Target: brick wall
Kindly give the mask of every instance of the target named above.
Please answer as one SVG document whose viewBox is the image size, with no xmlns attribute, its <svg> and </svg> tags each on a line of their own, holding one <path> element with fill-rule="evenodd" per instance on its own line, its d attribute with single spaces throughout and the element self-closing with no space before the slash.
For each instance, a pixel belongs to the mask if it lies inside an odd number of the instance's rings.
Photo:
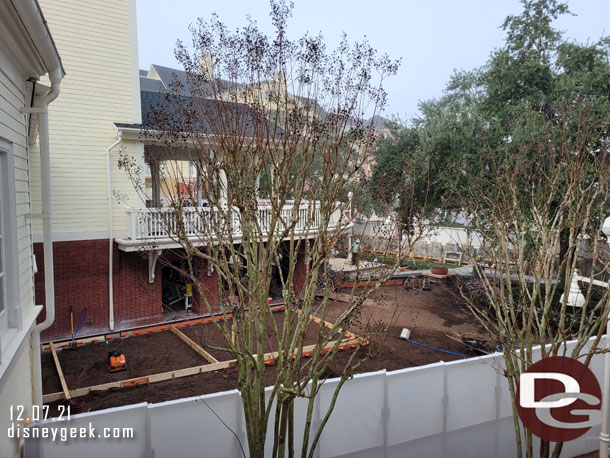
<svg viewBox="0 0 610 458">
<path fill-rule="evenodd" d="M 69 337 L 71 333 L 70 318 L 70 308 L 72 307 L 74 315 L 75 328 L 85 307 L 86 314 L 78 334 L 83 335 L 108 331 L 109 308 L 108 303 L 108 240 L 97 240 L 58 242 L 53 243 L 56 314 L 54 324 L 42 334 L 43 340 Z M 138 320 L 152 322 L 161 320 L 161 268 L 158 264 L 156 270 L 157 279 L 152 285 L 148 281 L 148 260 L 139 253 L 127 253 L 119 251 L 115 244 L 113 271 L 115 329 L 134 325 Z M 34 251 L 39 269 L 35 277 L 35 295 L 37 304 L 45 304 L 44 267 L 43 247 L 41 243 L 34 243 Z M 44 320 L 44 309 L 38 321 Z"/>
<path fill-rule="evenodd" d="M 88 309 L 79 333 L 86 333 L 88 328 L 93 329 L 108 323 L 108 240 L 88 240 L 86 241 L 58 242 L 53 243 L 55 295 L 55 320 L 52 326 L 42 334 L 43 339 L 63 337 L 70 335 L 70 307 L 74 313 L 75 328 L 84 309 Z M 37 304 L 45 304 L 44 269 L 44 259 L 42 243 L 34 243 L 34 250 L 39 270 L 35 277 L 35 295 Z M 45 310 L 40 314 L 39 321 L 44 320 Z"/>
<path fill-rule="evenodd" d="M 57 242 L 53 243 L 56 314 L 54 324 L 41 335 L 43 340 L 66 338 L 71 335 L 70 318 L 70 308 L 73 308 L 75 328 L 85 307 L 86 314 L 78 335 L 83 336 L 109 331 L 108 322 L 109 313 L 108 300 L 108 239 L 81 241 Z M 114 250 L 113 277 L 115 330 L 140 325 L 150 324 L 162 321 L 162 270 L 165 265 L 182 258 L 177 250 L 165 250 L 155 267 L 155 282 L 149 283 L 147 254 L 135 252 L 127 253 L 119 250 L 115 243 Z M 205 262 L 201 261 L 196 267 L 202 288 L 214 311 L 219 311 L 218 275 L 215 269 L 210 276 Z M 34 251 L 39 269 L 35 277 L 35 295 L 37 304 L 45 304 L 44 267 L 43 247 L 41 243 L 34 243 Z M 294 277 L 296 293 L 300 292 L 305 280 L 305 246 L 298 255 Z M 193 307 L 194 314 L 208 314 L 208 309 L 195 289 Z M 44 309 L 39 318 L 39 322 L 45 319 Z"/>
<path fill-rule="evenodd" d="M 206 298 L 213 312 L 217 312 L 220 311 L 220 304 L 218 284 L 218 274 L 215 268 L 209 276 L 206 262 L 201 261 L 197 267 L 198 273 L 198 279 L 200 283 L 202 291 Z M 205 315 L 209 313 L 209 309 L 200 294 L 194 289 L 193 308 L 194 313 Z"/>
<path fill-rule="evenodd" d="M 153 284 L 149 282 L 148 253 L 130 252 L 121 252 L 115 245 L 113 286 L 114 292 L 114 304 L 115 324 L 128 327 L 140 324 L 137 320 L 141 320 L 141 324 L 147 324 L 146 318 L 150 322 L 161 321 L 163 309 L 162 302 L 162 262 L 157 262 L 155 268 L 155 276 Z"/>
</svg>

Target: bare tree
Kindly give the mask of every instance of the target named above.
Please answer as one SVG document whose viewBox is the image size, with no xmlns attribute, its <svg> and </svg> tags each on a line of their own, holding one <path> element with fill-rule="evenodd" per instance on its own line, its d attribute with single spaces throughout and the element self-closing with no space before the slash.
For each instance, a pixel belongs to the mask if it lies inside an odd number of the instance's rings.
<svg viewBox="0 0 610 458">
<path fill-rule="evenodd" d="M 237 360 L 238 384 L 245 414 L 249 456 L 263 457 L 270 417 L 274 416 L 273 457 L 295 456 L 312 457 L 344 383 L 372 352 L 366 345 L 374 329 L 366 324 L 359 329 L 359 341 L 350 332 L 365 300 L 396 268 L 399 262 L 375 273 L 380 281 L 362 289 L 353 288 L 348 302 L 339 316 L 328 316 L 327 309 L 334 286 L 328 264 L 331 248 L 347 228 L 347 191 L 356 176 L 375 137 L 372 126 L 364 122 L 364 114 L 377 114 L 387 101 L 382 81 L 397 71 L 398 63 L 378 54 L 367 42 L 350 43 L 345 36 L 335 51 L 328 52 L 321 36 L 307 36 L 291 41 L 286 30 L 292 7 L 281 1 L 271 1 L 271 17 L 277 33 L 271 39 L 262 33 L 254 21 L 232 33 L 216 16 L 210 21 L 199 20 L 193 28 L 192 47 L 179 42 L 175 54 L 186 70 L 186 81 L 178 81 L 162 96 L 145 125 L 146 158 L 154 172 L 167 178 L 165 191 L 157 186 L 150 193 L 134 160 L 124 155 L 120 163 L 130 174 L 136 187 L 152 204 L 146 223 L 179 245 L 186 266 L 182 270 L 210 315 L 218 312 L 213 298 L 218 298 L 221 315 L 212 320 L 225 339 L 224 349 Z M 320 424 L 312 424 L 315 399 L 331 367 L 340 380 Z M 278 271 L 285 308 L 283 322 L 277 323 L 267 302 L 273 273 Z M 294 401 L 303 397 L 308 404 L 300 451 L 295 450 Z M 346 363 L 338 367 L 336 356 L 347 340 L 352 348 Z M 314 327 L 315 342 L 304 355 L 305 338 Z M 217 280 L 213 291 L 201 279 L 212 272 Z M 310 320 L 315 314 L 321 322 Z"/>
<path fill-rule="evenodd" d="M 592 283 L 581 285 L 585 298 L 580 308 L 572 306 L 569 290 L 578 268 L 586 268 L 593 278 L 608 278 L 609 268 L 606 240 L 601 231 L 603 220 L 610 207 L 610 153 L 607 133 L 608 119 L 599 115 L 592 104 L 581 100 L 552 107 L 553 116 L 549 118 L 531 111 L 514 127 L 512 136 L 505 139 L 506 150 L 487 153 L 482 149 L 484 168 L 472 174 L 462 205 L 472 213 L 472 227 L 483 240 L 481 251 L 475 254 L 467 247 L 462 248 L 478 261 L 473 265 L 480 280 L 470 281 L 463 285 L 462 294 L 476 315 L 503 348 L 506 365 L 504 374 L 507 378 L 513 405 L 514 426 L 519 455 L 534 456 L 532 433 L 521 428 L 516 409 L 516 394 L 520 376 L 533 362 L 532 347 L 541 346 L 542 357 L 566 355 L 565 341 L 576 340 L 576 344 L 569 355 L 588 364 L 604 332 L 610 307 L 608 289 L 596 289 Z M 563 233 L 568 235 L 566 256 L 558 256 Z M 547 458 L 551 452 L 549 442 L 542 441 L 540 455 Z M 552 452 L 553 456 L 560 456 L 562 443 L 557 443 Z M 592 351 L 585 345 L 593 338 Z"/>
</svg>

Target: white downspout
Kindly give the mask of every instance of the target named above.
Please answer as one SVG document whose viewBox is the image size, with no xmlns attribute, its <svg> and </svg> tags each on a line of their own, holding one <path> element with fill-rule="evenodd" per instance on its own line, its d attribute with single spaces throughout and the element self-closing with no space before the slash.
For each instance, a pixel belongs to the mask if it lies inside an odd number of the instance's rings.
<svg viewBox="0 0 610 458">
<path fill-rule="evenodd" d="M 40 339 L 41 332 L 47 329 L 53 324 L 55 317 L 55 303 L 52 234 L 51 207 L 51 187 L 48 106 L 60 94 L 60 83 L 64 73 L 60 67 L 49 73 L 51 84 L 51 89 L 46 95 L 36 100 L 32 112 L 38 116 L 41 178 L 41 192 L 43 223 L 44 276 L 45 284 L 45 320 L 37 325 L 32 332 L 33 364 L 34 404 L 42 406 L 42 381 Z"/>
<path fill-rule="evenodd" d="M 112 332 L 114 329 L 114 317 L 113 294 L 113 213 L 112 187 L 110 153 L 116 146 L 120 144 L 122 137 L 120 130 L 117 134 L 117 140 L 106 149 L 107 174 L 108 194 L 108 210 L 109 232 L 109 276 L 108 280 L 109 288 L 109 327 Z"/>
</svg>

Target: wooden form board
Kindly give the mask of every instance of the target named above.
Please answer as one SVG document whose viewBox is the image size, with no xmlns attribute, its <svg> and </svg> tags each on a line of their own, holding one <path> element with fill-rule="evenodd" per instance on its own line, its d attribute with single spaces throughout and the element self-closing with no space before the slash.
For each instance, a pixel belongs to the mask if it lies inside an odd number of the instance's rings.
<svg viewBox="0 0 610 458">
<path fill-rule="evenodd" d="M 84 396 L 92 392 L 105 391 L 115 388 L 123 388 L 149 384 L 198 374 L 228 368 L 235 364 L 236 360 L 231 360 L 212 364 L 208 364 L 182 369 L 140 377 L 123 380 L 72 390 L 69 394 L 72 398 Z M 43 396 L 43 402 L 47 403 L 67 398 L 63 392 L 47 394 Z"/>
<path fill-rule="evenodd" d="M 354 348 L 358 345 L 362 343 L 362 338 L 355 338 L 342 341 L 339 345 L 339 349 L 342 350 L 348 347 Z M 315 344 L 302 347 L 302 354 L 306 357 L 311 356 L 311 352 L 318 346 Z M 327 344 L 319 352 L 323 354 L 326 353 L 332 349 L 336 345 L 338 341 L 332 341 Z M 264 355 L 265 361 L 274 360 L 279 356 L 279 352 L 272 352 Z"/>
<path fill-rule="evenodd" d="M 54 360 L 55 364 L 60 380 L 63 392 L 64 398 L 69 399 L 71 398 L 70 391 L 68 390 L 64 375 L 57 355 L 55 347 L 52 341 L 50 343 L 52 355 Z"/>
<path fill-rule="evenodd" d="M 315 322 L 320 324 L 321 323 L 326 327 L 330 329 L 334 328 L 336 326 L 328 321 L 324 321 L 320 318 L 314 315 L 310 315 L 310 319 Z M 348 331 L 346 331 L 345 334 L 346 335 L 348 339 L 356 339 L 357 337 L 355 334 Z M 339 327 L 338 332 L 339 334 L 343 333 L 343 329 Z"/>
<path fill-rule="evenodd" d="M 209 363 L 214 364 L 219 363 L 219 361 L 206 351 L 198 345 L 191 339 L 172 325 L 170 325 L 169 329 L 191 348 L 207 360 Z"/>
<path fill-rule="evenodd" d="M 98 342 L 104 342 L 105 339 L 109 340 L 134 336 L 149 334 L 168 330 L 171 324 L 177 328 L 197 325 L 211 323 L 215 320 L 220 321 L 224 320 L 224 314 L 218 314 L 213 317 L 204 317 L 153 326 L 129 329 L 103 335 L 87 337 L 80 339 L 76 342 L 79 345 Z M 71 340 L 66 340 L 53 343 L 55 348 L 67 348 L 70 344 Z M 270 308 L 272 312 L 282 311 L 285 307 L 283 303 L 272 304 Z M 40 346 L 44 350 L 49 350 L 52 342 Z M 226 318 L 231 320 L 232 314 L 228 313 Z"/>
<path fill-rule="evenodd" d="M 69 392 L 60 392 L 43 395 L 43 402 L 48 403 L 60 400 L 81 397 L 93 392 L 106 391 L 115 388 L 123 388 L 149 384 L 174 379 L 185 377 L 228 368 L 234 366 L 238 360 L 231 360 L 208 364 L 151 375 L 107 383 L 73 390 Z M 355 348 L 357 345 L 362 344 L 362 339 L 356 338 L 341 342 L 339 349 L 343 349 L 349 347 Z M 272 352 L 264 355 L 264 361 L 275 360 L 278 356 L 278 352 Z M 310 353 L 316 348 L 315 344 L 301 348 L 303 355 Z M 327 352 L 337 344 L 337 340 L 329 343 L 320 351 Z"/>
<path fill-rule="evenodd" d="M 43 395 L 43 402 L 48 403 L 60 400 L 84 396 L 92 392 L 105 391 L 117 388 L 124 388 L 160 382 L 228 368 L 236 365 L 238 360 L 218 361 L 189 338 L 176 328 L 185 326 L 184 322 L 168 326 L 165 326 L 163 330 L 170 330 L 211 363 L 162 373 L 101 384 L 68 391 L 55 350 L 56 346 L 53 342 L 49 342 L 62 383 L 62 391 Z M 339 351 L 349 347 L 353 348 L 368 344 L 364 339 L 348 331 L 346 335 L 348 339 L 339 343 Z M 302 347 L 302 354 L 306 357 L 310 356 L 317 344 Z M 265 362 L 275 360 L 279 355 L 278 351 L 267 353 L 263 356 Z M 325 345 L 321 353 L 328 352 L 337 345 L 337 341 L 332 341 Z M 320 318 L 310 314 L 310 319 L 318 323 L 323 322 Z M 335 327 L 332 323 L 324 321 L 324 325 L 329 328 Z M 276 311 L 284 309 L 283 305 L 271 310 Z"/>
</svg>

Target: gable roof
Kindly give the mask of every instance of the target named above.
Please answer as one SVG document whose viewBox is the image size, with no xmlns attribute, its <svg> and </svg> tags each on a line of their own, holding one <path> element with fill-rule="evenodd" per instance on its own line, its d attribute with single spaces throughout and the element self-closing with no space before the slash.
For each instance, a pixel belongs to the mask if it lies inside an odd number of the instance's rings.
<svg viewBox="0 0 610 458">
<path fill-rule="evenodd" d="M 368 119 L 367 122 L 368 123 L 372 124 L 375 129 L 380 129 L 378 130 L 384 129 L 386 128 L 386 124 L 393 122 L 389 119 L 380 115 L 375 115 L 375 116 Z"/>
<path fill-rule="evenodd" d="M 184 89 L 183 95 L 190 95 L 190 93 L 187 82 L 186 72 L 179 69 L 175 69 L 154 64 L 151 65 L 147 75 L 148 78 L 155 79 L 161 82 L 165 90 L 168 90 L 171 84 L 176 80 L 180 82 Z"/>
<path fill-rule="evenodd" d="M 254 136 L 256 125 L 255 119 L 258 115 L 245 104 L 230 102 L 222 102 L 211 99 L 195 98 L 185 95 L 170 94 L 166 91 L 152 91 L 140 90 L 142 124 L 114 123 L 117 128 L 148 130 L 157 130 L 154 116 L 158 113 L 175 123 L 173 127 L 182 131 L 204 133 L 211 135 L 216 133 L 206 120 L 210 116 L 224 118 L 223 125 L 240 132 L 246 122 L 249 135 Z M 183 117 L 184 109 L 195 110 L 205 115 L 190 119 Z M 227 110 L 227 104 L 231 108 Z"/>
<path fill-rule="evenodd" d="M 157 92 L 166 92 L 166 89 L 163 84 L 160 80 L 150 78 L 142 76 L 140 76 L 140 91 Z"/>
</svg>

